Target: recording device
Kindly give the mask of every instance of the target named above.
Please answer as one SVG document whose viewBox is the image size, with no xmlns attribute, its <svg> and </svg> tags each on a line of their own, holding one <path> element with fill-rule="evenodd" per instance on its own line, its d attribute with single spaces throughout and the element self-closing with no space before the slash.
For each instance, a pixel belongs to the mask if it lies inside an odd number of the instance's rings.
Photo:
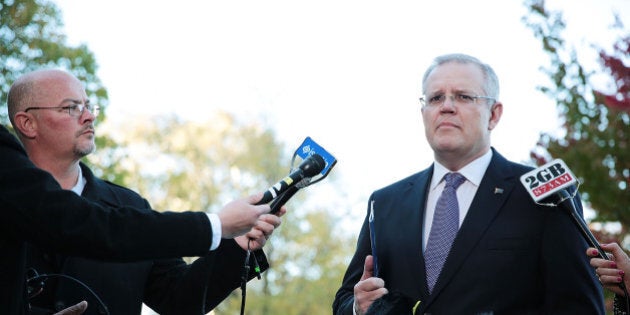
<svg viewBox="0 0 630 315">
<path fill-rule="evenodd" d="M 320 181 L 327 176 L 336 163 L 337 159 L 309 137 L 306 138 L 294 153 L 292 158 L 290 174 L 271 187 L 264 194 L 262 200 L 256 204 L 265 204 L 270 202 L 271 214 L 277 213 L 284 204 L 299 190 Z M 249 264 L 250 258 L 254 259 L 255 271 L 259 278 L 260 269 L 256 260 L 255 255 L 251 255 L 248 241 L 248 247 L 241 277 L 241 288 L 242 294 L 240 315 L 244 315 L 245 310 L 246 290 L 246 286 L 250 268 Z M 303 160 L 296 168 L 292 166 L 299 160 Z"/>
<path fill-rule="evenodd" d="M 280 195 L 285 193 L 291 188 L 301 183 L 305 179 L 311 178 L 322 171 L 325 168 L 326 164 L 322 156 L 318 154 L 313 154 L 306 159 L 292 172 L 267 190 L 264 194 L 262 200 L 257 204 L 264 204 L 268 203 Z"/>
<path fill-rule="evenodd" d="M 578 182 L 575 176 L 561 159 L 556 159 L 521 176 L 520 180 L 533 199 L 535 203 L 548 206 L 557 206 L 569 213 L 585 239 L 590 245 L 598 250 L 599 256 L 601 259 L 611 260 L 601 247 L 578 211 L 574 198 L 577 193 L 577 188 L 570 191 L 571 187 Z M 626 295 L 626 299 L 629 299 L 625 283 L 621 282 L 619 285 Z M 545 201 L 551 201 L 546 204 Z"/>
<path fill-rule="evenodd" d="M 536 203 L 549 206 L 557 206 L 569 213 L 585 239 L 591 246 L 597 248 L 601 258 L 605 259 L 609 259 L 591 232 L 587 225 L 578 211 L 574 201 L 575 194 L 578 192 L 576 187 L 571 194 L 568 189 L 572 189 L 572 186 L 578 182 L 575 176 L 561 159 L 556 159 L 521 176 L 520 180 L 528 192 Z"/>
<path fill-rule="evenodd" d="M 337 161 L 335 157 L 309 137 L 306 138 L 294 153 L 292 159 L 292 166 L 290 174 L 268 189 L 264 194 L 262 200 L 256 204 L 265 204 L 271 202 L 270 207 L 270 214 L 276 214 L 284 204 L 301 189 L 320 181 L 327 176 Z M 302 161 L 297 167 L 293 167 L 298 160 Z"/>
</svg>

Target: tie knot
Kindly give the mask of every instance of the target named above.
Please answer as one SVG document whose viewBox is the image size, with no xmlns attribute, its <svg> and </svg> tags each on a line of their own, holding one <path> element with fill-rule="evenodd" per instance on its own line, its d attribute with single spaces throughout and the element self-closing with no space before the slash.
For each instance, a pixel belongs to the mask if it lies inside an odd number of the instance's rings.
<svg viewBox="0 0 630 315">
<path fill-rule="evenodd" d="M 445 188 L 448 187 L 452 187 L 456 190 L 466 179 L 464 176 L 458 173 L 449 173 L 445 175 L 445 182 L 446 180 Z"/>
</svg>

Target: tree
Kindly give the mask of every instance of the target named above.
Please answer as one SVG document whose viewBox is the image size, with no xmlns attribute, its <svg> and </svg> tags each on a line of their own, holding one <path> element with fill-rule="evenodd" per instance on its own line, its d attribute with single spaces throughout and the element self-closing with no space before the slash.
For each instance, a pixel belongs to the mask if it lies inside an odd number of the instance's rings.
<svg viewBox="0 0 630 315">
<path fill-rule="evenodd" d="M 272 132 L 257 124 L 240 122 L 231 114 L 219 111 L 204 122 L 198 123 L 184 121 L 176 117 L 134 117 L 133 122 L 119 122 L 115 126 L 105 125 L 101 126 L 119 146 L 100 148 L 89 159 L 97 166 L 104 164 L 108 167 L 94 171 L 106 177 L 112 174 L 121 183 L 139 192 L 149 200 L 155 208 L 174 210 L 201 209 L 216 209 L 229 200 L 264 189 L 289 172 L 288 154 Z M 352 251 L 353 240 L 337 232 L 341 230 L 339 217 L 345 213 L 335 213 L 327 209 L 348 209 L 348 205 L 335 205 L 322 201 L 323 206 L 308 209 L 304 204 L 306 194 L 298 194 L 289 201 L 289 212 L 265 248 L 272 267 L 263 276 L 263 281 L 253 280 L 247 285 L 247 314 L 321 314 L 330 312 L 330 304 L 321 301 L 332 301 L 334 292 L 339 285 Z M 240 308 L 241 290 L 237 289 L 228 299 L 217 308 L 216 314 L 236 314 Z M 120 162 L 115 164 L 107 162 L 113 157 Z M 334 173 L 327 180 L 333 179 Z M 300 301 L 299 306 L 293 301 Z"/>
<path fill-rule="evenodd" d="M 577 52 L 569 46 L 561 36 L 565 26 L 561 13 L 546 11 L 543 1 L 531 0 L 527 2 L 532 14 L 527 16 L 526 23 L 543 43 L 543 48 L 550 56 L 551 64 L 544 69 L 551 79 L 550 85 L 540 87 L 541 91 L 557 100 L 557 106 L 563 123 L 564 135 L 557 137 L 547 133 L 541 135 L 537 150 L 532 151 L 532 158 L 540 165 L 548 161 L 549 157 L 562 158 L 570 167 L 583 184 L 579 188 L 585 201 L 597 212 L 596 221 L 618 221 L 625 227 L 630 226 L 630 152 L 629 148 L 630 126 L 629 69 L 624 62 L 628 62 L 630 39 L 627 35 L 617 41 L 614 52 L 608 53 L 602 49 L 598 49 L 604 71 L 587 70 L 579 60 Z M 614 91 L 608 94 L 594 88 L 594 77 L 606 73 L 613 84 Z M 619 19 L 616 28 L 622 28 Z"/>
<path fill-rule="evenodd" d="M 7 124 L 9 121 L 6 106 L 8 92 L 15 79 L 24 73 L 43 68 L 59 68 L 64 69 L 72 73 L 86 85 L 86 91 L 93 104 L 98 104 L 104 109 L 108 103 L 107 92 L 96 74 L 97 66 L 94 55 L 85 44 L 75 47 L 68 46 L 66 37 L 63 32 L 63 24 L 60 11 L 54 4 L 45 0 L 0 0 L 0 123 Z M 96 141 L 101 144 L 110 140 L 100 137 Z"/>
<path fill-rule="evenodd" d="M 532 151 L 531 156 L 537 165 L 543 165 L 552 158 L 562 158 L 583 184 L 579 188 L 585 202 L 597 212 L 594 221 L 610 222 L 620 222 L 622 229 L 617 235 L 604 229 L 592 231 L 599 242 L 620 242 L 627 233 L 630 222 L 630 144 L 630 71 L 627 65 L 630 48 L 630 35 L 621 36 L 611 53 L 599 48 L 600 63 L 604 71 L 587 71 L 578 59 L 576 49 L 569 49 L 562 35 L 565 25 L 561 13 L 547 11 L 542 0 L 527 0 L 526 3 L 531 12 L 524 20 L 542 42 L 543 49 L 549 54 L 552 63 L 543 70 L 550 76 L 550 85 L 538 87 L 542 92 L 557 100 L 557 106 L 563 124 L 564 134 L 558 137 L 545 133 L 541 134 L 537 148 Z M 593 84 L 592 79 L 596 74 L 609 76 L 613 91 L 609 93 L 597 90 Z M 612 309 L 612 294 L 606 290 L 606 302 L 608 311 Z M 622 29 L 621 21 L 617 18 L 616 28 Z"/>
<path fill-rule="evenodd" d="M 296 211 L 289 212 L 283 220 L 283 223 L 271 239 L 271 243 L 266 247 L 271 267 L 264 275 L 264 281 L 250 281 L 247 288 L 246 313 L 253 315 L 292 314 L 290 315 L 327 314 L 331 312 L 331 305 L 344 273 L 351 257 L 347 254 L 353 252 L 356 236 L 344 235 L 342 223 L 338 216 L 325 208 L 315 208 L 304 212 L 299 204 L 292 201 L 291 209 Z M 217 315 L 238 313 L 241 303 L 241 290 L 235 290 L 229 299 L 219 306 L 216 311 Z"/>
<path fill-rule="evenodd" d="M 113 138 L 115 145 L 99 148 L 90 161 L 99 168 L 98 175 L 135 189 L 150 200 L 154 208 L 180 211 L 194 209 L 208 209 L 215 208 L 232 199 L 257 191 L 284 175 L 285 169 L 281 163 L 285 154 L 282 145 L 277 141 L 274 132 L 254 123 L 246 124 L 238 121 L 232 114 L 220 111 L 202 123 L 186 122 L 175 116 L 163 117 L 135 117 L 133 122 L 117 122 L 115 127 L 108 131 L 105 125 L 103 130 Z M 124 133 L 116 133 L 124 129 Z"/>
</svg>

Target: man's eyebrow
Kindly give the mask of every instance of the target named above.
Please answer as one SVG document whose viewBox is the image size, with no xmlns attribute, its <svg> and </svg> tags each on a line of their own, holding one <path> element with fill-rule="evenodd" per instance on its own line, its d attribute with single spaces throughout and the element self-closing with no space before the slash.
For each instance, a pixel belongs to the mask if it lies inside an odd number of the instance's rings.
<svg viewBox="0 0 630 315">
<path fill-rule="evenodd" d="M 71 103 L 77 104 L 81 104 L 84 102 L 81 100 L 69 98 L 67 98 L 62 101 L 62 104 L 70 102 Z M 89 103 L 89 100 L 86 100 L 85 102 L 86 104 Z"/>
</svg>

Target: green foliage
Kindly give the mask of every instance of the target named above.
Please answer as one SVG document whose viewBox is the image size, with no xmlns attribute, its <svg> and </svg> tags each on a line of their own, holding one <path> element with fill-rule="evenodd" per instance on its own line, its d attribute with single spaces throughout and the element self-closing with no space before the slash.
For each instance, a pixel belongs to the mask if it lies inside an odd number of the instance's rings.
<svg viewBox="0 0 630 315">
<path fill-rule="evenodd" d="M 239 122 L 230 114 L 221 112 L 202 123 L 185 122 L 175 116 L 167 117 L 133 117 L 133 121 L 117 122 L 110 135 L 115 139 L 115 143 L 99 149 L 90 159 L 100 169 L 99 174 L 111 181 L 133 188 L 152 201 L 154 208 L 180 211 L 193 209 L 204 210 L 219 206 L 228 201 L 259 190 L 285 174 L 286 168 L 283 157 L 283 148 L 277 141 L 273 132 L 255 124 L 246 124 Z"/>
<path fill-rule="evenodd" d="M 43 68 L 60 68 L 71 72 L 86 84 L 86 91 L 93 102 L 103 107 L 107 106 L 107 92 L 96 75 L 97 65 L 93 53 L 89 51 L 86 45 L 75 47 L 68 46 L 66 37 L 63 32 L 63 25 L 59 9 L 49 1 L 41 0 L 0 0 L 0 123 L 8 123 L 6 106 L 7 96 L 10 87 L 17 77 L 24 73 Z"/>
<path fill-rule="evenodd" d="M 186 122 L 176 117 L 133 117 L 133 121 L 122 121 L 109 131 L 106 124 L 99 125 L 97 142 L 98 150 L 87 159 L 97 176 L 134 189 L 149 200 L 154 208 L 174 210 L 210 210 L 219 208 L 228 201 L 259 191 L 288 173 L 289 156 L 272 131 L 254 123 L 243 123 L 228 113 L 218 113 L 203 123 Z M 339 209 L 349 209 L 348 205 L 333 206 L 325 198 L 318 203 L 326 208 L 311 210 L 300 208 L 303 196 L 299 194 L 290 201 L 289 212 L 265 249 L 272 265 L 271 269 L 263 275 L 263 281 L 254 280 L 249 284 L 247 314 L 329 314 L 334 293 L 339 285 L 354 244 L 354 237 L 341 234 Z M 71 72 L 85 83 L 88 96 L 103 108 L 107 106 L 107 92 L 96 75 L 97 66 L 94 56 L 85 45 L 71 47 L 67 45 L 60 12 L 52 2 L 41 0 L 0 0 L 0 119 L 0 123 L 8 123 L 6 104 L 7 94 L 12 83 L 23 73 L 42 68 L 61 68 Z M 217 309 L 217 314 L 236 314 L 240 306 L 240 289 Z M 331 184 L 334 174 L 325 181 Z"/>
<path fill-rule="evenodd" d="M 588 72 L 578 59 L 575 49 L 570 49 L 561 35 L 566 26 L 561 13 L 547 11 L 542 0 L 525 0 L 531 12 L 524 20 L 542 42 L 542 46 L 550 58 L 550 65 L 543 69 L 550 78 L 550 84 L 538 88 L 557 102 L 557 108 L 563 122 L 564 136 L 558 137 L 548 134 L 541 134 L 538 146 L 531 154 L 533 160 L 539 165 L 544 164 L 552 158 L 562 158 L 581 181 L 580 191 L 584 200 L 597 212 L 594 221 L 604 221 L 621 222 L 622 230 L 617 236 L 604 230 L 593 231 L 598 241 L 605 243 L 614 241 L 620 243 L 626 234 L 630 225 L 630 155 L 630 94 L 629 89 L 630 79 L 628 66 L 625 66 L 630 52 L 630 37 L 626 35 L 614 46 L 615 50 L 612 55 L 600 50 L 600 62 L 616 88 L 615 92 L 610 95 L 594 89 L 590 80 L 598 72 Z M 613 293 L 605 290 L 606 307 L 611 313 Z"/>
<path fill-rule="evenodd" d="M 333 300 L 349 261 L 349 255 L 354 249 L 354 237 L 344 236 L 338 231 L 343 230 L 339 219 L 324 208 L 311 211 L 302 211 L 292 203 L 291 210 L 283 219 L 283 223 L 280 228 L 273 236 L 266 250 L 270 260 L 271 268 L 264 275 L 263 281 L 253 280 L 248 283 L 246 306 L 246 313 L 253 315 L 289 314 L 330 314 Z M 215 314 L 236 314 L 240 308 L 241 298 L 241 290 L 236 290 L 228 299 L 215 310 Z"/>
<path fill-rule="evenodd" d="M 97 166 L 107 165 L 99 171 L 106 177 L 113 175 L 112 179 L 139 192 L 150 201 L 155 209 L 184 210 L 218 209 L 226 202 L 266 188 L 289 172 L 289 156 L 273 132 L 255 123 L 242 123 L 229 113 L 218 112 L 201 123 L 186 122 L 176 117 L 134 117 L 133 122 L 118 122 L 111 132 L 118 145 L 98 149 L 89 159 Z M 303 207 L 305 194 L 298 194 L 288 202 L 288 210 L 279 229 L 275 232 L 265 248 L 271 267 L 263 276 L 262 281 L 251 280 L 247 289 L 247 314 L 325 314 L 330 312 L 333 296 L 339 286 L 354 246 L 354 236 L 340 234 L 343 213 L 330 211 L 332 204 L 324 198 L 317 201 L 324 208 L 310 209 Z M 241 289 L 237 289 L 216 309 L 215 314 L 237 314 L 240 308 Z M 331 185 L 335 173 L 325 180 Z"/>
<path fill-rule="evenodd" d="M 565 24 L 560 13 L 547 11 L 542 1 L 531 0 L 527 2 L 532 14 L 528 15 L 526 22 L 541 41 L 550 58 L 551 64 L 543 69 L 551 78 L 550 84 L 540 87 L 541 91 L 557 101 L 557 107 L 563 122 L 564 135 L 559 137 L 548 134 L 541 134 L 538 150 L 532 153 L 532 157 L 538 164 L 542 164 L 551 157 L 563 159 L 583 183 L 580 189 L 583 197 L 597 213 L 596 221 L 620 221 L 624 227 L 630 226 L 630 154 L 629 146 L 630 128 L 629 112 L 618 106 L 614 107 L 605 101 L 602 93 L 594 89 L 591 82 L 593 77 L 598 74 L 606 73 L 619 90 L 624 82 L 624 76 L 616 77 L 615 73 L 624 73 L 627 81 L 628 66 L 623 66 L 623 60 L 628 58 L 628 39 L 623 39 L 614 47 L 621 47 L 615 53 L 620 57 L 614 58 L 618 63 L 611 63 L 626 69 L 613 69 L 609 67 L 602 71 L 589 72 L 581 63 L 574 48 L 570 49 L 562 36 Z M 600 57 L 610 56 L 600 50 Z M 598 61 L 605 67 L 604 58 Z"/>
</svg>

